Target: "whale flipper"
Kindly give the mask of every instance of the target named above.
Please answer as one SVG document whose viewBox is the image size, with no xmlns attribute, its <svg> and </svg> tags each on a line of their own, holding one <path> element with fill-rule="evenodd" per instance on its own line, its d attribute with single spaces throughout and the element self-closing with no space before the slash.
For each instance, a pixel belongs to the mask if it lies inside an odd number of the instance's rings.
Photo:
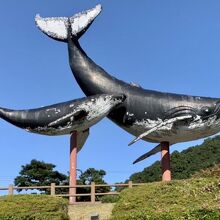
<svg viewBox="0 0 220 220">
<path fill-rule="evenodd" d="M 73 112 L 72 112 L 48 124 L 48 127 L 59 125 L 60 126 L 61 124 L 65 124 L 69 121 L 80 120 L 84 118 L 88 115 L 88 114 L 89 113 L 84 110 L 78 110 Z"/>
<path fill-rule="evenodd" d="M 89 135 L 89 129 L 83 131 L 77 132 L 77 152 L 79 152 L 81 150 L 85 143 Z"/>
<path fill-rule="evenodd" d="M 144 137 L 147 136 L 157 130 L 164 126 L 168 125 L 169 124 L 173 124 L 178 121 L 181 121 L 192 118 L 194 116 L 190 115 L 185 115 L 183 116 L 179 116 L 174 118 L 166 119 L 162 122 L 155 126 L 149 130 L 143 133 L 136 138 L 128 144 L 129 146 L 133 144 Z"/>
<path fill-rule="evenodd" d="M 35 20 L 37 27 L 44 33 L 48 36 L 56 40 L 65 42 L 67 41 L 68 31 L 68 23 L 70 22 L 71 27 L 72 31 L 72 35 L 78 38 L 85 32 L 92 23 L 94 20 L 100 13 L 102 9 L 100 4 L 95 7 L 86 11 L 76 14 L 70 18 L 66 17 L 53 17 L 43 18 L 39 16 L 41 15 L 36 15 Z"/>
<path fill-rule="evenodd" d="M 133 163 L 134 164 L 139 162 L 157 153 L 161 151 L 161 145 L 160 144 L 158 145 L 151 150 L 137 158 Z"/>
</svg>

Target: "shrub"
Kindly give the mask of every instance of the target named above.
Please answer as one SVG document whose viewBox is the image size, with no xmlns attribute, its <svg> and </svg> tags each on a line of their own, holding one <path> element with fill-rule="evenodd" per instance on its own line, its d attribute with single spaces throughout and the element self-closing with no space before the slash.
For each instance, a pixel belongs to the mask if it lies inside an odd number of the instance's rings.
<svg viewBox="0 0 220 220">
<path fill-rule="evenodd" d="M 54 197 L 43 195 L 15 195 L 13 196 L 4 196 L 0 197 L 0 220 L 49 220 L 47 219 L 56 220 L 67 220 L 69 219 L 68 214 L 68 201 L 64 199 L 56 197 Z"/>
<path fill-rule="evenodd" d="M 201 172 L 196 172 L 192 177 L 196 178 L 201 177 L 205 178 L 210 177 L 215 177 L 219 178 L 218 177 L 220 178 L 220 164 L 217 165 L 216 163 L 215 165 L 207 169 L 200 171 Z"/>
<path fill-rule="evenodd" d="M 116 203 L 119 199 L 119 195 L 104 195 L 106 196 L 102 196 L 100 199 L 101 202 L 104 203 Z"/>
<path fill-rule="evenodd" d="M 197 219 L 206 220 L 220 220 L 220 176 L 213 176 L 215 177 L 201 178 L 194 178 L 186 180 L 178 180 L 167 183 L 162 182 L 150 183 L 142 186 L 124 190 L 121 194 L 119 200 L 116 204 L 113 210 L 111 220 L 199 220 Z"/>
</svg>

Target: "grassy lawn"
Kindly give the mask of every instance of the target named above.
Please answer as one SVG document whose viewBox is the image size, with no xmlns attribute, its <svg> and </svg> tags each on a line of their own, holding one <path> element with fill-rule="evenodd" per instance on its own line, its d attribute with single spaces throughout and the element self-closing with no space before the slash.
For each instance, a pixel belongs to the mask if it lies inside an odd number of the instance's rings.
<svg viewBox="0 0 220 220">
<path fill-rule="evenodd" d="M 220 167 L 211 170 L 205 171 L 200 174 L 195 175 L 193 178 L 186 180 L 173 181 L 168 183 L 159 182 L 146 184 L 146 185 L 130 189 L 126 189 L 121 193 L 119 201 L 115 205 L 111 219 L 114 220 L 220 220 Z"/>
<path fill-rule="evenodd" d="M 0 197 L 0 220 L 68 220 L 69 218 L 67 212 L 68 214 L 68 200 L 67 200 L 60 198 L 43 195 L 16 195 L 12 196 L 4 196 Z"/>
</svg>

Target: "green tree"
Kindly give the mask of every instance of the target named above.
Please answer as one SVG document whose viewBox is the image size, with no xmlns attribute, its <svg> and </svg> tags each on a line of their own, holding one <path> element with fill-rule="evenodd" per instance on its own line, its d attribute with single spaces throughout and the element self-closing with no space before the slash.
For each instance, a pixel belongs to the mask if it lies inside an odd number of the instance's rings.
<svg viewBox="0 0 220 220">
<path fill-rule="evenodd" d="M 67 185 L 68 183 L 68 176 L 59 172 L 53 169 L 57 166 L 53 165 L 55 164 L 47 163 L 33 159 L 34 160 L 31 160 L 30 164 L 22 165 L 21 170 L 19 173 L 20 175 L 15 178 L 14 182 L 15 186 L 25 187 L 34 186 L 48 186 L 52 183 L 54 183 L 57 185 Z M 41 191 L 48 194 L 51 190 L 43 189 L 38 189 Z M 20 191 L 22 190 L 17 190 Z"/>
<path fill-rule="evenodd" d="M 106 174 L 106 172 L 105 171 L 101 169 L 102 170 L 97 170 L 93 168 L 89 168 L 84 172 L 82 172 L 77 181 L 77 184 L 82 185 L 89 185 L 93 182 L 95 182 L 97 184 L 106 184 L 106 183 L 103 178 Z M 96 193 L 101 193 L 108 192 L 110 191 L 110 187 L 97 187 L 96 189 Z M 77 188 L 77 193 L 90 193 L 90 188 Z M 90 197 L 80 197 L 80 196 L 76 199 L 79 201 L 89 201 L 90 199 Z M 100 198 L 100 196 L 96 196 L 96 200 L 99 200 Z"/>
<path fill-rule="evenodd" d="M 195 173 L 213 166 L 216 164 L 220 164 L 220 135 L 215 137 L 206 139 L 201 145 L 194 146 L 182 151 L 183 152 L 174 151 L 171 155 L 171 161 L 172 179 L 186 179 L 191 177 Z M 159 160 L 150 166 L 146 167 L 143 171 L 136 173 L 132 174 L 129 179 L 136 183 L 160 181 L 161 179 L 161 166 Z"/>
<path fill-rule="evenodd" d="M 81 175 L 79 177 L 79 183 L 81 183 L 83 185 L 89 185 L 93 182 L 95 182 L 97 184 L 105 184 L 105 181 L 103 179 L 106 174 L 106 172 L 105 171 L 101 169 L 102 170 L 97 170 L 93 168 L 88 168 L 85 172 L 81 173 Z"/>
</svg>

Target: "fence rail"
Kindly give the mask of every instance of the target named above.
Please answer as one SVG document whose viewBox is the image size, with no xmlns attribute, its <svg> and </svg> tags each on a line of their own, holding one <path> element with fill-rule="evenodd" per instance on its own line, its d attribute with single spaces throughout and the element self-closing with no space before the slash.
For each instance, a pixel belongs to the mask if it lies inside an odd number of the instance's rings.
<svg viewBox="0 0 220 220">
<path fill-rule="evenodd" d="M 81 185 L 65 186 L 55 185 L 55 183 L 51 183 L 51 185 L 49 186 L 39 186 L 23 187 L 19 187 L 12 185 L 7 186 L 9 187 L 0 187 L 0 191 L 8 191 L 8 195 L 13 196 L 14 194 L 14 190 L 31 190 L 36 189 L 34 190 L 44 189 L 50 191 L 50 195 L 52 196 L 67 197 L 78 197 L 89 196 L 90 198 L 90 203 L 95 203 L 96 201 L 96 196 L 115 195 L 117 195 L 121 192 L 115 191 L 111 191 L 103 193 L 101 192 L 97 192 L 97 189 L 101 187 L 111 188 L 114 187 L 120 187 L 127 188 L 125 187 L 131 188 L 135 186 L 145 185 L 145 183 L 134 183 L 131 181 L 130 181 L 126 184 L 96 184 L 93 182 L 92 181 L 91 185 Z M 65 194 L 56 194 L 56 189 L 64 189 L 64 188 L 68 189 L 75 188 L 75 189 L 80 188 L 90 188 L 90 193 L 85 193 Z"/>
</svg>

